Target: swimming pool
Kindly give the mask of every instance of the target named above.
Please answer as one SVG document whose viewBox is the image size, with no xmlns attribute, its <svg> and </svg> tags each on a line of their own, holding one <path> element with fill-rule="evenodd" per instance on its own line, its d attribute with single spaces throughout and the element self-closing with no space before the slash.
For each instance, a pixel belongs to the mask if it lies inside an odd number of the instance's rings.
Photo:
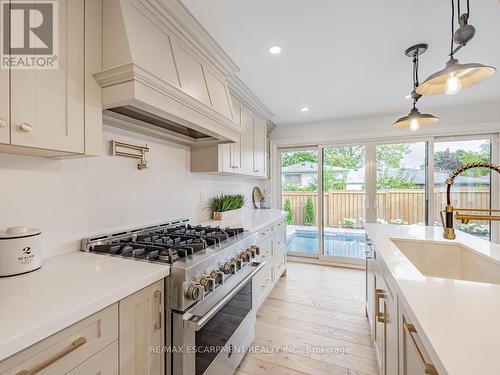
<svg viewBox="0 0 500 375">
<path fill-rule="evenodd" d="M 365 237 L 364 233 L 356 233 L 337 231 L 326 231 L 324 234 L 324 252 L 326 256 L 330 256 L 345 257 L 359 259 L 364 259 L 365 245 Z M 288 238 L 286 248 L 288 252 L 296 252 L 312 254 L 317 254 L 319 250 L 318 231 L 310 230 L 295 229 Z"/>
</svg>

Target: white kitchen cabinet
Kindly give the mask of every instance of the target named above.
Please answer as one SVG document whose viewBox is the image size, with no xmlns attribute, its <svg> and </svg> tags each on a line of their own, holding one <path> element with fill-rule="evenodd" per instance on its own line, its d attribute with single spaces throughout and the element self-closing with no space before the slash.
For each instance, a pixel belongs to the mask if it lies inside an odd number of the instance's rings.
<svg viewBox="0 0 500 375">
<path fill-rule="evenodd" d="M 9 144 L 1 147 L 0 151 L 43 156 L 59 156 L 81 154 L 97 155 L 101 153 L 102 143 L 102 121 L 101 92 L 91 85 L 96 83 L 88 80 L 89 74 L 86 69 L 100 69 L 101 53 L 101 37 L 100 32 L 101 0 L 72 1 L 68 0 L 59 0 L 57 4 L 58 18 L 58 29 L 56 33 L 57 59 L 57 67 L 53 69 L 13 69 L 0 73 L 0 78 L 3 83 L 10 73 L 10 86 L 7 93 L 5 84 L 0 89 L 0 117 L 10 117 L 5 127 L 0 128 L 0 143 Z M 6 136 L 8 128 L 11 137 Z"/>
<path fill-rule="evenodd" d="M 242 125 L 241 142 L 242 168 L 242 172 L 247 175 L 255 175 L 254 168 L 254 116 L 250 110 L 246 108 L 243 108 L 242 115 Z"/>
<path fill-rule="evenodd" d="M 254 117 L 254 127 L 253 158 L 253 170 L 256 175 L 261 177 L 265 177 L 267 175 L 267 171 L 266 167 L 267 163 L 266 151 L 267 135 L 266 123 L 261 119 L 257 117 Z"/>
<path fill-rule="evenodd" d="M 4 69 L 0 69 L 0 144 L 6 144 L 10 143 L 10 93 L 9 71 Z"/>
<path fill-rule="evenodd" d="M 266 122 L 236 99 L 233 99 L 233 103 L 234 121 L 241 126 L 240 142 L 226 144 L 202 145 L 192 147 L 191 152 L 191 172 L 203 172 L 233 174 L 262 178 L 267 178 L 267 133 Z"/>
<path fill-rule="evenodd" d="M 48 149 L 73 153 L 84 153 L 84 147 L 84 2 L 78 1 L 62 0 L 58 2 L 59 12 L 59 52 L 57 69 L 17 70 L 11 70 L 11 145 Z"/>
<path fill-rule="evenodd" d="M 422 343 L 418 337 L 418 331 L 410 321 L 392 280 L 382 259 L 377 256 L 377 249 L 367 237 L 366 280 L 366 310 L 374 343 L 377 361 L 380 375 L 438 375 Z"/>
<path fill-rule="evenodd" d="M 116 341 L 110 345 L 103 350 L 92 357 L 68 373 L 67 375 L 119 375 L 118 358 L 119 358 L 118 351 L 118 341 Z"/>
<path fill-rule="evenodd" d="M 36 373 L 40 375 L 52 375 L 65 374 L 74 369 L 81 364 L 92 358 L 118 339 L 118 304 L 114 304 L 53 335 L 10 357 L 0 363 L 0 375 L 16 375 L 26 373 Z M 118 367 L 118 355 L 111 359 L 109 352 L 105 355 L 106 361 L 106 368 Z"/>
<path fill-rule="evenodd" d="M 404 307 L 401 303 L 399 306 L 399 324 L 400 328 L 399 333 L 399 362 L 400 360 L 399 367 L 400 374 L 407 375 L 438 375 L 438 373 L 418 336 L 418 331 L 414 324 L 412 324 Z"/>
<path fill-rule="evenodd" d="M 160 375 L 165 373 L 165 364 L 164 366 L 165 355 L 150 350 L 151 347 L 160 347 L 164 346 L 165 330 L 164 303 L 164 282 L 161 280 L 147 287 L 124 299 L 119 302 L 119 336 L 120 370 L 121 375 L 133 374 L 154 375 Z"/>
<path fill-rule="evenodd" d="M 255 308 L 259 308 L 272 289 L 282 276 L 286 276 L 287 261 L 286 256 L 286 223 L 285 219 L 279 219 L 278 221 L 266 226 L 258 231 L 258 237 L 257 244 L 260 249 L 260 258 L 256 260 L 267 264 L 256 276 L 254 286 L 257 290 L 257 296 Z"/>
</svg>

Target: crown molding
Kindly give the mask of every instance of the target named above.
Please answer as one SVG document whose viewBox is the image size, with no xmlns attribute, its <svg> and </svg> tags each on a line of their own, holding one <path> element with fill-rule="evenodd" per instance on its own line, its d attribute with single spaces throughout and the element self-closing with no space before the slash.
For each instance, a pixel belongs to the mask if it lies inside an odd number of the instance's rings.
<svg viewBox="0 0 500 375">
<path fill-rule="evenodd" d="M 232 75 L 240 70 L 236 64 L 193 15 L 179 0 L 141 0 L 150 4 L 162 14 L 176 30 L 179 36 L 183 37 L 205 57 L 213 64 L 226 76 Z"/>
<path fill-rule="evenodd" d="M 231 75 L 233 76 L 228 77 L 228 81 L 230 92 L 233 96 L 248 107 L 255 112 L 266 121 L 274 115 L 271 111 L 236 75 Z"/>
</svg>

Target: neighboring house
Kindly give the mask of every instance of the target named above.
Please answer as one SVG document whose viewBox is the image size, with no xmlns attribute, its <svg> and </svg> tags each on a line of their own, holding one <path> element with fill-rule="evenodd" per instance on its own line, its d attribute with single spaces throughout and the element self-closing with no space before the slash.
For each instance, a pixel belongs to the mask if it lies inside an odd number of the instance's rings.
<svg viewBox="0 0 500 375">
<path fill-rule="evenodd" d="M 302 162 L 291 166 L 282 167 L 282 182 L 295 185 L 298 187 L 306 187 L 317 179 L 318 164 L 311 162 Z M 333 171 L 340 181 L 346 173 L 346 190 L 363 190 L 365 186 L 365 168 L 351 170 L 339 167 L 325 166 L 326 170 Z M 389 168 L 386 172 L 388 176 L 397 177 L 403 171 L 408 178 L 414 181 L 417 188 L 422 188 L 426 182 L 425 170 L 421 169 L 408 168 L 403 170 L 398 168 Z M 454 187 L 473 187 L 479 185 L 488 185 L 490 182 L 490 175 L 479 177 L 460 176 L 455 180 Z M 444 172 L 434 172 L 434 181 L 435 185 L 440 185 L 448 178 L 448 174 Z"/>
</svg>

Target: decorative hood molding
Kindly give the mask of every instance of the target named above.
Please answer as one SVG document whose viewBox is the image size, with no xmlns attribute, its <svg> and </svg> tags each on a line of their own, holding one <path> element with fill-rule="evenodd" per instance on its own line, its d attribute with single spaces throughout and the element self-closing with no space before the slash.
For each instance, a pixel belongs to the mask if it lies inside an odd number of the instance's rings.
<svg viewBox="0 0 500 375">
<path fill-rule="evenodd" d="M 239 140 L 241 128 L 233 119 L 234 114 L 228 80 L 238 69 L 234 63 L 200 25 L 178 0 L 105 0 L 103 4 L 103 70 L 94 74 L 103 92 L 104 123 L 128 129 L 190 145 L 202 142 L 234 142 Z M 210 51 L 202 47 L 207 45 Z"/>
</svg>

